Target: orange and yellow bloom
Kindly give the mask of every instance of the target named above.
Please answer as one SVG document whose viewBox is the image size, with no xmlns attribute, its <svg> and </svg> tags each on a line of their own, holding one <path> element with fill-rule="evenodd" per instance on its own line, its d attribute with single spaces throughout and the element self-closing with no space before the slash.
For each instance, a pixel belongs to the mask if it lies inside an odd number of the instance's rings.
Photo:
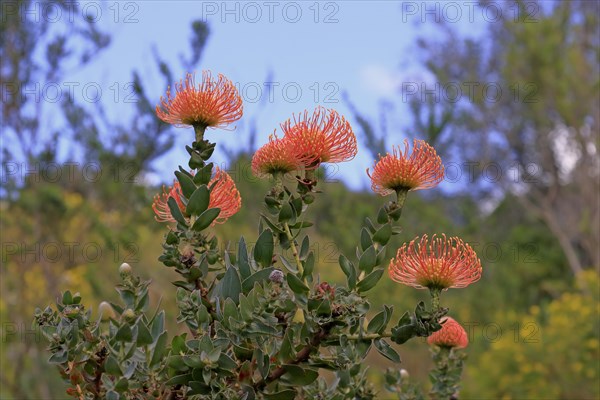
<svg viewBox="0 0 600 400">
<path fill-rule="evenodd" d="M 194 75 L 188 73 L 185 79 L 175 85 L 175 94 L 173 95 L 169 86 L 165 97 L 161 97 L 161 104 L 156 106 L 156 112 L 158 117 L 165 122 L 179 127 L 186 126 L 196 126 L 218 128 L 222 128 L 240 119 L 243 113 L 242 100 L 235 85 L 220 73 L 217 80 L 213 79 L 209 71 L 202 71 L 202 82 L 196 86 Z"/>
<path fill-rule="evenodd" d="M 217 218 L 213 221 L 212 225 L 225 223 L 228 218 L 237 213 L 241 207 L 241 197 L 231 176 L 217 167 L 215 167 L 216 172 L 208 185 L 210 192 L 210 198 L 208 208 L 219 208 L 220 212 Z M 180 185 L 178 181 L 174 181 L 173 186 L 167 189 L 163 188 L 163 193 L 155 195 L 152 207 L 155 213 L 155 217 L 158 222 L 174 222 L 175 220 L 172 215 L 167 202 L 169 197 L 173 197 L 184 217 L 186 208 Z"/>
<path fill-rule="evenodd" d="M 152 207 L 155 213 L 155 219 L 159 222 L 174 222 L 175 220 L 172 215 L 167 202 L 170 196 L 174 199 L 183 214 L 185 211 L 185 205 L 183 201 L 183 196 L 181 192 L 181 188 L 179 182 L 175 180 L 173 186 L 166 189 L 164 185 L 161 193 L 155 195 Z"/>
<path fill-rule="evenodd" d="M 296 155 L 291 142 L 285 138 L 281 138 L 271 135 L 268 142 L 256 151 L 252 159 L 252 170 L 254 174 L 259 177 L 265 177 L 276 174 L 285 174 L 300 169 L 303 165 Z"/>
<path fill-rule="evenodd" d="M 241 196 L 231 176 L 224 171 L 217 167 L 215 167 L 216 172 L 208 185 L 210 189 L 210 195 L 209 208 L 219 208 L 220 211 L 219 215 L 212 224 L 221 224 L 240 210 L 241 206 Z"/>
<path fill-rule="evenodd" d="M 451 317 L 443 317 L 440 321 L 442 328 L 438 331 L 430 335 L 427 340 L 430 345 L 435 345 L 440 347 L 457 348 L 466 348 L 469 342 L 467 333 L 461 325 Z"/>
<path fill-rule="evenodd" d="M 367 173 L 371 179 L 372 183 L 371 187 L 373 191 L 384 196 L 394 192 L 416 190 L 431 188 L 435 187 L 443 180 L 444 170 L 441 159 L 437 154 L 434 148 L 422 140 L 413 140 L 413 150 L 409 155 L 409 145 L 407 140 L 404 141 L 405 148 L 403 153 L 399 145 L 393 148 L 392 154 L 388 153 L 380 158 L 375 164 L 371 173 L 367 168 Z"/>
<path fill-rule="evenodd" d="M 307 111 L 286 121 L 281 127 L 295 154 L 302 162 L 305 168 L 311 169 L 316 168 L 323 162 L 337 163 L 351 160 L 357 153 L 357 141 L 354 133 L 349 123 L 334 110 L 317 107 L 311 116 Z"/>
<path fill-rule="evenodd" d="M 415 238 L 407 246 L 406 242 L 397 252 L 396 257 L 391 260 L 389 267 L 389 275 L 392 280 L 419 289 L 427 288 L 433 290 L 441 290 L 451 288 L 463 288 L 479 280 L 482 272 L 481 263 L 473 249 L 459 238 L 433 235 L 430 240 L 425 234 L 422 238 Z"/>
</svg>

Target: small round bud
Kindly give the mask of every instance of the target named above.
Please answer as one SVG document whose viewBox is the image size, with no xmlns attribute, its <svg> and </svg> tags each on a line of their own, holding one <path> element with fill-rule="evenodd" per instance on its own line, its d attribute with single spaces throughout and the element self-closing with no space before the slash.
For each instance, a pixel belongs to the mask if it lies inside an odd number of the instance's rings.
<svg viewBox="0 0 600 400">
<path fill-rule="evenodd" d="M 401 369 L 400 371 L 400 375 L 402 379 L 407 379 L 409 378 L 409 374 L 407 370 L 405 369 Z"/>
<path fill-rule="evenodd" d="M 122 317 L 123 319 L 127 321 L 131 321 L 135 319 L 136 317 L 135 312 L 131 309 L 127 309 L 123 312 Z"/>
<path fill-rule="evenodd" d="M 131 266 L 127 263 L 122 263 L 119 268 L 119 273 L 123 276 L 127 276 L 131 275 L 132 271 L 132 270 Z"/>
<path fill-rule="evenodd" d="M 102 321 L 107 321 L 112 318 L 114 319 L 115 317 L 115 313 L 112 307 L 108 302 L 104 301 L 99 304 L 98 310 Z"/>
<path fill-rule="evenodd" d="M 315 198 L 314 197 L 312 194 L 307 194 L 303 196 L 303 199 L 306 204 L 311 204 L 313 203 Z"/>
<path fill-rule="evenodd" d="M 269 280 L 276 283 L 282 283 L 284 278 L 284 275 L 282 271 L 276 269 L 271 272 L 269 276 Z"/>
</svg>

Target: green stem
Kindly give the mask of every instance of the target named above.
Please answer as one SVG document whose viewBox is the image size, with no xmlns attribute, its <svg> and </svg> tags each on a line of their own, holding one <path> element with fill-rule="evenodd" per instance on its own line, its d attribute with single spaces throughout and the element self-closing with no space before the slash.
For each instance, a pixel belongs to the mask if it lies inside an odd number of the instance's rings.
<svg viewBox="0 0 600 400">
<path fill-rule="evenodd" d="M 205 139 L 203 139 L 206 128 L 206 126 L 201 124 L 197 124 L 193 125 L 195 133 L 195 138 L 196 142 L 200 142 L 204 140 Z"/>
<path fill-rule="evenodd" d="M 284 190 L 283 185 L 282 174 L 280 173 L 274 173 L 273 175 L 274 185 L 274 189 L 273 187 L 276 196 L 279 196 L 283 191 Z"/>
<path fill-rule="evenodd" d="M 348 335 L 345 337 L 349 340 L 372 340 L 384 338 L 389 338 L 392 336 L 391 332 L 384 332 L 380 334 L 378 333 L 365 334 L 361 335 L 357 334 L 353 335 Z"/>
<path fill-rule="evenodd" d="M 439 289 L 430 289 L 432 307 L 432 311 L 436 313 L 438 312 L 440 308 L 440 304 L 439 297 L 441 290 Z"/>
<path fill-rule="evenodd" d="M 293 237 L 288 224 L 285 221 L 283 224 L 284 230 L 289 241 L 296 264 L 297 267 L 300 274 L 301 275 L 303 275 L 303 267 L 299 257 L 299 254 L 295 245 Z M 304 282 L 304 276 L 302 279 L 303 279 Z"/>
<path fill-rule="evenodd" d="M 396 200 L 397 206 L 398 208 L 402 209 L 405 202 L 407 196 L 408 190 L 401 188 L 403 189 L 398 189 L 396 190 L 397 198 L 397 202 Z"/>
</svg>

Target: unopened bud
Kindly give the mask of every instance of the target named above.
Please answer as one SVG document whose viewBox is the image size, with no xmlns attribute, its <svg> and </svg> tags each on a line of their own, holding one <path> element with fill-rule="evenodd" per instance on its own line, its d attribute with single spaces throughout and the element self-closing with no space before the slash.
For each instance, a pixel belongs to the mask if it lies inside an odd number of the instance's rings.
<svg viewBox="0 0 600 400">
<path fill-rule="evenodd" d="M 98 310 L 102 321 L 107 321 L 112 318 L 114 319 L 115 317 L 115 313 L 112 307 L 108 302 L 104 301 L 99 304 Z"/>
<path fill-rule="evenodd" d="M 132 271 L 132 270 L 131 266 L 127 263 L 122 263 L 119 268 L 119 272 L 121 275 L 122 276 L 127 276 L 131 275 Z"/>
<path fill-rule="evenodd" d="M 136 317 L 135 312 L 131 309 L 126 309 L 123 313 L 121 317 L 127 321 L 131 321 L 135 319 Z"/>
<path fill-rule="evenodd" d="M 407 370 L 403 369 L 400 370 L 400 375 L 402 379 L 407 379 L 409 378 L 409 374 Z"/>
<path fill-rule="evenodd" d="M 303 196 L 303 199 L 306 204 L 312 204 L 314 201 L 314 196 L 311 194 L 307 194 Z"/>
<path fill-rule="evenodd" d="M 277 269 L 275 270 L 274 270 L 270 273 L 269 278 L 270 281 L 278 283 L 282 283 L 283 281 L 284 275 L 282 271 Z"/>
</svg>

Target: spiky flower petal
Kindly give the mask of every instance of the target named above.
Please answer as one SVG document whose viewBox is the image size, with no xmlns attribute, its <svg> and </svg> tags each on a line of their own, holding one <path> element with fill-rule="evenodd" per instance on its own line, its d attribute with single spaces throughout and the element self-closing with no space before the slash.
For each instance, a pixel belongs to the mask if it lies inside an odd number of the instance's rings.
<svg viewBox="0 0 600 400">
<path fill-rule="evenodd" d="M 219 215 L 212 224 L 221 224 L 240 210 L 241 206 L 241 196 L 231 176 L 224 171 L 217 167 L 215 167 L 215 174 L 208 185 L 210 189 L 210 195 L 209 208 L 219 208 L 220 211 Z"/>
<path fill-rule="evenodd" d="M 194 75 L 188 73 L 185 79 L 175 85 L 175 94 L 172 94 L 171 87 L 167 89 L 166 97 L 161 97 L 161 104 L 156 106 L 156 112 L 158 117 L 165 122 L 180 127 L 184 126 L 197 125 L 204 127 L 222 128 L 240 119 L 243 113 L 243 107 L 242 100 L 235 85 L 220 73 L 217 80 L 213 79 L 209 71 L 202 71 L 202 82 L 196 86 Z"/>
<path fill-rule="evenodd" d="M 175 180 L 173 186 L 166 189 L 164 185 L 161 193 L 155 195 L 152 207 L 155 213 L 155 219 L 159 222 L 174 222 L 175 220 L 172 215 L 168 203 L 169 197 L 172 197 L 176 201 L 179 208 L 183 213 L 185 210 L 185 206 L 182 200 L 183 196 L 181 192 L 181 188 L 179 182 Z"/>
<path fill-rule="evenodd" d="M 271 175 L 280 173 L 283 174 L 300 169 L 302 165 L 291 146 L 291 142 L 285 138 L 281 138 L 271 135 L 268 142 L 256 151 L 252 159 L 252 170 L 255 175 L 262 178 Z"/>
<path fill-rule="evenodd" d="M 404 141 L 405 148 L 403 153 L 400 146 L 394 146 L 392 154 L 388 153 L 380 158 L 375 164 L 371 173 L 367 168 L 367 173 L 371 179 L 372 183 L 372 190 L 384 196 L 399 190 L 406 190 L 404 191 L 432 188 L 436 186 L 443 180 L 444 170 L 441 159 L 437 154 L 434 148 L 422 140 L 413 140 L 413 151 L 409 155 L 409 145 L 407 140 Z"/>
<path fill-rule="evenodd" d="M 433 235 L 430 241 L 426 234 L 420 239 L 416 238 L 407 245 L 406 243 L 398 250 L 395 258 L 391 260 L 389 267 L 389 275 L 391 279 L 397 282 L 420 289 L 426 288 L 436 290 L 452 288 L 463 288 L 479 280 L 482 272 L 481 263 L 473 249 L 457 237 L 448 238 L 444 235 L 440 236 Z"/>
<path fill-rule="evenodd" d="M 292 118 L 281 125 L 282 129 L 285 134 L 285 139 L 289 140 L 296 155 L 302 162 L 306 168 L 315 168 L 324 162 L 336 163 L 351 160 L 357 153 L 357 143 L 355 135 L 349 123 L 334 110 L 317 107 L 311 116 L 307 111 Z"/>
<path fill-rule="evenodd" d="M 442 323 L 442 328 L 438 331 L 430 335 L 427 340 L 430 345 L 436 345 L 440 347 L 459 348 L 466 348 L 469 342 L 467 333 L 461 325 L 451 317 L 443 317 L 440 322 Z"/>
<path fill-rule="evenodd" d="M 224 223 L 230 217 L 239 211 L 241 207 L 241 196 L 232 178 L 224 171 L 215 166 L 215 173 L 208 185 L 210 189 L 210 198 L 208 208 L 220 208 L 219 216 L 213 221 L 212 225 Z M 166 189 L 163 186 L 163 193 L 155 195 L 152 207 L 156 215 L 156 220 L 160 222 L 174 222 L 175 220 L 172 215 L 168 203 L 169 197 L 173 197 L 177 204 L 181 212 L 185 215 L 185 206 L 179 182 L 175 180 L 173 186 Z"/>
</svg>

